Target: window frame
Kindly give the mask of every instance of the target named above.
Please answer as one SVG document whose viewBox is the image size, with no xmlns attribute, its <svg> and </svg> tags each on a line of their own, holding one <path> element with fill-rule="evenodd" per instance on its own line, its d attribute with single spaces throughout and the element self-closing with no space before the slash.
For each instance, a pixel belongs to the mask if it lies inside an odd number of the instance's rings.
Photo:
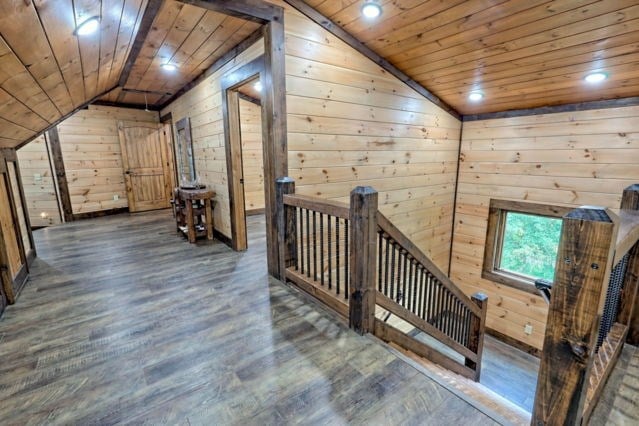
<svg viewBox="0 0 639 426">
<path fill-rule="evenodd" d="M 518 289 L 533 294 L 538 295 L 533 279 L 524 275 L 509 271 L 505 271 L 499 268 L 501 257 L 507 213 L 511 212 L 555 218 L 561 218 L 570 212 L 573 208 L 563 206 L 508 200 L 490 199 L 489 212 L 483 263 L 482 268 L 482 278 Z"/>
</svg>

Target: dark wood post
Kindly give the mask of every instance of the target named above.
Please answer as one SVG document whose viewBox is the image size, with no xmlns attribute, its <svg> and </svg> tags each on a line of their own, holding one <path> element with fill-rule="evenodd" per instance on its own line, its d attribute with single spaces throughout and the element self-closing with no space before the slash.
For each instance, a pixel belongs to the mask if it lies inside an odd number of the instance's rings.
<svg viewBox="0 0 639 426">
<path fill-rule="evenodd" d="M 481 316 L 472 316 L 471 319 L 469 333 L 469 349 L 477 354 L 477 363 L 467 358 L 466 357 L 465 364 L 466 366 L 475 370 L 475 375 L 474 380 L 479 383 L 481 371 L 481 362 L 485 332 L 485 325 L 488 302 L 488 296 L 479 292 L 472 295 L 471 299 L 481 310 Z"/>
<path fill-rule="evenodd" d="M 564 216 L 551 301 L 550 304 L 532 419 L 532 425 L 577 425 L 581 422 L 588 383 L 587 379 L 592 363 L 597 337 L 598 317 L 605 295 L 612 265 L 617 229 L 613 214 L 602 208 L 590 207 L 580 207 Z"/>
<path fill-rule="evenodd" d="M 281 177 L 276 180 L 277 229 L 277 239 L 279 254 L 279 278 L 284 282 L 286 278 L 285 274 L 287 268 L 294 265 L 297 259 L 295 207 L 284 205 L 283 199 L 284 195 L 295 193 L 295 181 L 289 177 Z"/>
<path fill-rule="evenodd" d="M 47 131 L 46 135 L 50 150 L 55 173 L 58 192 L 63 213 L 63 219 L 66 223 L 74 220 L 72 206 L 65 169 L 59 134 L 56 125 Z"/>
<path fill-rule="evenodd" d="M 626 341 L 630 344 L 635 345 L 639 344 L 639 310 L 636 306 L 639 302 L 639 244 L 636 243 L 629 253 L 628 265 L 624 279 L 623 287 L 618 315 L 616 321 L 629 327 Z M 639 210 L 639 184 L 634 184 L 624 190 L 621 203 L 621 209 L 630 210 Z"/>
<path fill-rule="evenodd" d="M 349 324 L 356 332 L 363 334 L 374 330 L 375 298 L 376 251 L 378 198 L 378 193 L 371 187 L 358 186 L 350 194 L 350 250 L 349 254 L 350 272 Z"/>
</svg>

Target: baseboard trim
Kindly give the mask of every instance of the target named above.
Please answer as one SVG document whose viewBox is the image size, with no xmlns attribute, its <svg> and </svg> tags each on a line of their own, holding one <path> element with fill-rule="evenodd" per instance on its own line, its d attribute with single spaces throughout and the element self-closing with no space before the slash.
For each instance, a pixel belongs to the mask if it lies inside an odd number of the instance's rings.
<svg viewBox="0 0 639 426">
<path fill-rule="evenodd" d="M 79 220 L 95 218 L 113 215 L 125 213 L 129 212 L 129 207 L 122 207 L 124 208 L 119 208 L 89 212 L 73 214 L 73 220 Z"/>
<path fill-rule="evenodd" d="M 539 358 L 541 357 L 542 351 L 539 349 L 504 334 L 496 330 L 486 327 L 486 333 L 499 340 L 507 344 L 536 357 Z"/>
</svg>

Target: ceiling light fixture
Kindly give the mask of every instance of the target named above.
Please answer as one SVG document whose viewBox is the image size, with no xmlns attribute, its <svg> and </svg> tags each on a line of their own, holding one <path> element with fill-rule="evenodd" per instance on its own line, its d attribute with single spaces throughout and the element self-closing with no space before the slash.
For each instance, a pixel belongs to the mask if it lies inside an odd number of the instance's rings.
<svg viewBox="0 0 639 426">
<path fill-rule="evenodd" d="M 91 34 L 99 29 L 100 21 L 100 16 L 94 16 L 87 19 L 77 26 L 74 32 L 74 35 L 78 35 L 82 36 Z"/>
<path fill-rule="evenodd" d="M 253 86 L 255 90 L 259 91 L 260 92 L 262 91 L 263 87 L 260 81 L 258 80 Z"/>
<path fill-rule="evenodd" d="M 484 94 L 481 92 L 477 91 L 473 91 L 472 93 L 471 91 L 468 97 L 469 100 L 475 102 L 482 100 L 484 98 Z"/>
<path fill-rule="evenodd" d="M 177 70 L 177 66 L 174 64 L 168 62 L 162 64 L 161 67 L 166 71 L 172 72 Z"/>
<path fill-rule="evenodd" d="M 585 76 L 584 80 L 589 83 L 594 84 L 602 82 L 608 78 L 608 74 L 604 72 L 594 72 Z"/>
<path fill-rule="evenodd" d="M 382 9 L 380 5 L 376 2 L 372 1 L 366 1 L 362 7 L 361 11 L 364 17 L 369 19 L 373 19 L 378 17 L 382 14 Z"/>
</svg>

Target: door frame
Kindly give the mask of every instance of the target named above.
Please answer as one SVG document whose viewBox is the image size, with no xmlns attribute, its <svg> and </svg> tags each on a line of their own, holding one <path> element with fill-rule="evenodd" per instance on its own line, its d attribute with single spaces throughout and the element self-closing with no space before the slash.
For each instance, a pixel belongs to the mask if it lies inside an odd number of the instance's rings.
<svg viewBox="0 0 639 426">
<path fill-rule="evenodd" d="M 268 271 L 271 276 L 280 277 L 279 264 L 279 250 L 277 233 L 275 187 L 276 178 L 288 176 L 287 121 L 286 106 L 285 43 L 284 8 L 261 0 L 239 0 L 229 1 L 181 0 L 213 11 L 245 19 L 262 24 L 261 30 L 264 44 L 264 70 L 260 78 L 263 87 L 262 94 L 262 119 L 264 152 L 269 155 L 265 157 L 264 166 L 266 233 L 266 246 Z M 223 103 L 227 97 L 223 89 Z M 235 51 L 234 56 L 240 55 L 241 51 Z"/>
<path fill-rule="evenodd" d="M 266 72 L 264 55 L 261 55 L 241 67 L 222 77 L 221 81 L 222 97 L 222 105 L 227 173 L 231 227 L 231 245 L 234 250 L 244 251 L 248 248 L 246 224 L 246 215 L 244 189 L 241 138 L 239 103 L 240 97 L 238 89 L 250 81 L 259 78 L 265 92 L 266 88 L 264 83 Z M 272 123 L 273 119 L 262 105 L 261 110 L 262 120 L 263 158 L 265 182 L 264 186 L 265 196 L 265 212 L 269 223 L 269 210 L 275 219 L 274 211 L 270 209 L 270 200 L 275 201 L 269 198 L 274 183 L 269 182 L 266 178 L 274 173 L 274 157 L 272 149 L 274 141 L 268 130 Z M 267 235 L 269 230 L 267 224 Z"/>
</svg>

